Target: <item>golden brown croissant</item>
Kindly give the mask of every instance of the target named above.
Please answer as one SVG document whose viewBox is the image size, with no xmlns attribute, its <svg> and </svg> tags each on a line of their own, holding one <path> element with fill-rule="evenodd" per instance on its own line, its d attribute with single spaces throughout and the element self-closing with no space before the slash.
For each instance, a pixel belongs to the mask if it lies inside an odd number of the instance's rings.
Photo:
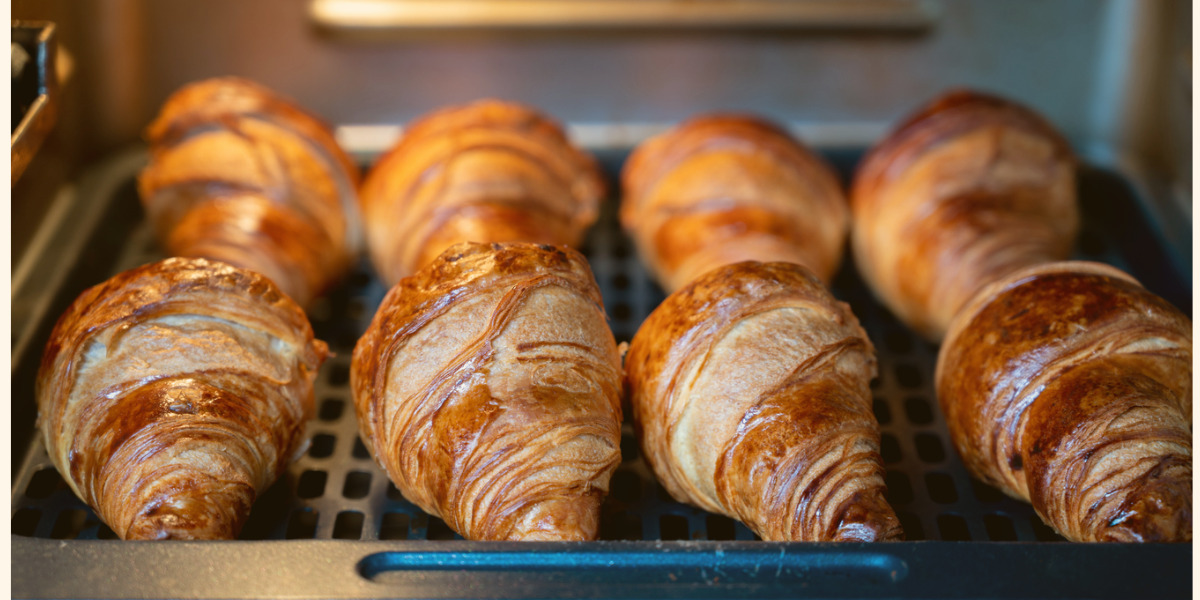
<svg viewBox="0 0 1200 600">
<path fill-rule="evenodd" d="M 658 478 L 675 499 L 742 520 L 763 539 L 804 541 L 835 540 L 869 541 L 897 539 L 901 534 L 899 522 L 884 496 L 883 469 L 878 451 L 880 435 L 873 412 L 869 382 L 877 373 L 873 346 L 846 304 L 836 301 L 812 273 L 797 264 L 744 262 L 713 269 L 669 296 L 646 320 L 633 339 L 626 358 L 626 381 L 644 455 Z"/>
<path fill-rule="evenodd" d="M 292 103 L 256 83 L 228 77 L 205 80 L 183 87 L 168 99 L 155 121 L 145 130 L 151 151 L 150 162 L 138 178 L 141 198 L 164 248 L 173 255 L 211 258 L 260 272 L 267 276 L 303 306 L 338 280 L 355 259 L 361 245 L 356 193 L 359 177 L 358 168 L 339 147 L 328 126 Z"/>
<path fill-rule="evenodd" d="M 985 287 L 954 319 L 940 351 L 936 376 L 937 392 L 954 441 L 966 465 L 977 476 L 1013 496 L 1031 502 L 1040 516 L 1063 536 L 1075 541 L 1187 541 L 1191 539 L 1191 323 L 1182 313 L 1116 268 L 1095 263 L 1063 262 L 1025 268 Z"/>
<path fill-rule="evenodd" d="M 564 246 L 464 243 L 454 246 L 417 273 L 400 281 L 387 295 L 370 326 L 354 348 L 351 382 L 361 432 L 368 446 L 404 496 L 470 540 L 582 540 L 596 537 L 600 508 L 612 473 L 620 461 L 620 360 L 590 268 L 580 254 Z"/>
<path fill-rule="evenodd" d="M 1075 162 L 1069 147 L 1053 127 L 1029 109 L 999 98 L 967 91 L 944 94 L 910 117 L 866 155 L 854 179 L 851 195 L 853 217 L 852 246 L 857 266 L 876 296 L 904 322 L 931 341 L 940 340 L 956 311 L 982 286 L 1020 267 L 1069 257 L 1079 223 L 1075 191 Z"/>
<path fill-rule="evenodd" d="M 588 227 L 596 220 L 604 183 L 594 159 L 571 145 L 558 124 L 530 107 L 492 100 L 442 109 L 422 117 L 410 125 L 398 143 L 378 160 L 366 177 L 361 192 L 362 211 L 367 225 L 367 245 L 376 270 L 386 282 L 394 283 L 432 261 L 448 247 L 459 242 L 524 242 L 578 246 Z"/>
<path fill-rule="evenodd" d="M 328 351 L 324 343 L 315 339 L 303 311 L 261 274 L 202 259 L 173 258 L 126 271 L 84 292 L 59 319 L 46 348 L 37 382 L 39 422 L 49 456 L 72 489 L 123 539 L 231 539 L 237 536 L 255 498 L 277 478 L 300 447 L 313 402 L 313 380 Z"/>
<path fill-rule="evenodd" d="M 710 268 L 745 260 L 793 262 L 803 264 L 827 283 L 840 266 L 849 225 L 849 207 L 833 169 L 779 127 L 749 115 L 713 114 L 693 118 L 637 147 L 626 162 L 622 174 L 623 197 L 620 213 L 621 223 L 663 288 L 673 292 Z"/>
</svg>

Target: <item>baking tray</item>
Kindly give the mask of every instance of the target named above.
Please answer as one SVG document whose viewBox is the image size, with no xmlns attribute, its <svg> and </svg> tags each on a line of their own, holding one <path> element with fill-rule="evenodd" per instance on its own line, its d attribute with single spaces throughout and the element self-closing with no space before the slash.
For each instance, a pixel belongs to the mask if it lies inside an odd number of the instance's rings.
<svg viewBox="0 0 1200 600">
<path fill-rule="evenodd" d="M 1065 542 L 1037 518 L 1031 508 L 971 479 L 953 451 L 933 394 L 932 379 L 937 349 L 905 328 L 870 296 L 848 257 L 832 285 L 834 294 L 851 305 L 878 350 L 879 376 L 872 385 L 889 497 L 905 530 L 908 541 L 880 544 L 764 543 L 739 522 L 674 502 L 650 474 L 627 422 L 622 430 L 622 459 L 602 511 L 600 541 L 579 543 L 469 542 L 404 499 L 371 458 L 358 436 L 348 381 L 352 349 L 386 291 L 365 260 L 329 295 L 309 310 L 316 334 L 336 352 L 318 374 L 311 447 L 257 502 L 239 540 L 224 542 L 121 542 L 67 487 L 50 462 L 35 431 L 34 376 L 53 321 L 80 292 L 119 271 L 163 257 L 138 205 L 134 178 L 147 156 L 137 147 L 102 164 L 81 179 L 76 207 L 44 241 L 44 253 L 24 266 L 14 294 L 12 557 L 14 597 L 509 597 L 895 597 L 900 598 L 1187 597 L 1191 594 L 1191 544 L 1078 544 Z M 1085 165 L 1079 176 L 1083 226 L 1075 257 L 1106 262 L 1125 269 L 1190 316 L 1192 295 L 1189 263 L 1154 232 L 1134 187 L 1118 173 Z M 617 342 L 630 340 L 642 320 L 663 298 L 616 222 L 616 196 L 610 196 L 584 247 L 601 290 Z M 847 181 L 862 151 L 828 149 L 822 151 Z M 614 186 L 627 151 L 595 151 Z"/>
</svg>

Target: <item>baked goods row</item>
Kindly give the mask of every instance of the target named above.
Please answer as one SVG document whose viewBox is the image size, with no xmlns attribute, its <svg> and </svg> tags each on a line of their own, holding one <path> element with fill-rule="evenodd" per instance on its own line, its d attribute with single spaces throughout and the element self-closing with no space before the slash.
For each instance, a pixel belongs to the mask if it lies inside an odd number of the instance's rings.
<svg viewBox="0 0 1200 600">
<path fill-rule="evenodd" d="M 1079 222 L 1071 149 L 1050 124 L 1017 103 L 974 92 L 951 92 L 916 112 L 865 155 L 847 195 L 827 164 L 786 131 L 753 114 L 700 115 L 636 147 L 622 169 L 619 220 L 668 296 L 625 347 L 616 345 L 587 259 L 573 249 L 596 219 L 606 185 L 593 158 L 573 145 L 554 120 L 529 107 L 491 100 L 440 110 L 416 121 L 363 177 L 319 119 L 259 85 L 228 77 L 189 85 L 169 99 L 147 131 L 152 157 L 139 179 L 140 195 L 169 259 L 127 271 L 86 291 L 59 320 L 48 342 L 38 380 L 39 423 L 51 458 L 73 490 L 123 539 L 235 538 L 251 504 L 303 447 L 315 376 L 329 349 L 314 337 L 302 307 L 335 284 L 362 250 L 390 289 L 353 351 L 351 386 L 362 439 L 404 496 L 469 539 L 594 540 L 610 476 L 620 461 L 620 422 L 632 419 L 648 466 L 675 499 L 741 520 L 765 540 L 892 540 L 904 537 L 885 490 L 869 384 L 877 372 L 873 345 L 852 312 L 826 288 L 849 242 L 858 269 L 877 297 L 912 329 L 940 343 L 935 389 L 957 450 L 972 474 L 1031 505 L 1055 530 L 1072 540 L 1183 541 L 1191 537 L 1191 321 L 1112 266 L 1067 261 Z"/>
</svg>

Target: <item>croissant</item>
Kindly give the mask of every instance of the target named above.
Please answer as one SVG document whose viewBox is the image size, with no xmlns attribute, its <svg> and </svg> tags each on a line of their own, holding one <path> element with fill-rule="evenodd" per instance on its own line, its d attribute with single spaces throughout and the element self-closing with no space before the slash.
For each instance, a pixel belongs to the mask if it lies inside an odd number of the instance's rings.
<svg viewBox="0 0 1200 600">
<path fill-rule="evenodd" d="M 794 262 L 805 265 L 827 283 L 839 268 L 849 226 L 849 208 L 837 177 L 829 165 L 780 128 L 755 116 L 734 114 L 712 114 L 696 117 L 637 146 L 622 169 L 621 223 L 660 284 L 668 291 L 676 290 L 710 268 L 745 260 Z"/>
<path fill-rule="evenodd" d="M 526 242 L 576 246 L 581 243 L 586 230 L 595 222 L 605 185 L 594 159 L 570 144 L 559 125 L 533 108 L 494 100 L 483 100 L 470 104 L 440 109 L 413 122 L 395 146 L 379 158 L 366 177 L 361 192 L 362 211 L 367 223 L 367 246 L 376 271 L 387 283 L 394 283 L 427 264 L 452 245 L 461 242 Z"/>
<path fill-rule="evenodd" d="M 900 524 L 887 502 L 879 449 L 880 434 L 873 412 L 869 381 L 877 374 L 874 348 L 847 305 L 834 299 L 814 274 L 796 263 L 742 262 L 710 270 L 668 297 L 648 317 L 633 338 L 626 359 L 626 383 L 645 458 L 663 486 L 675 499 L 741 520 L 765 540 L 814 541 L 870 541 L 899 539 Z"/>
<path fill-rule="evenodd" d="M 150 146 L 150 161 L 137 178 L 141 200 L 164 248 L 173 255 L 211 258 L 260 272 L 274 281 L 281 289 L 303 306 L 337 282 L 356 258 L 362 238 L 357 210 L 358 168 L 340 148 L 326 124 L 270 90 L 246 80 L 230 77 L 210 79 L 188 85 L 171 95 L 145 133 Z"/>
<path fill-rule="evenodd" d="M 302 310 L 261 274 L 202 259 L 173 258 L 129 270 L 85 291 L 59 319 L 48 342 L 37 379 L 39 425 L 50 458 L 73 491 L 122 539 L 236 539 L 257 494 L 267 488 L 281 473 L 303 443 L 305 424 L 313 409 L 313 379 L 327 355 L 327 346 L 315 338 Z"/>
<path fill-rule="evenodd" d="M 1065 538 L 1077 541 L 1191 541 L 1191 323 L 1181 312 L 1114 267 L 1087 262 L 1059 262 L 1021 269 L 983 288 L 953 320 L 939 354 L 936 372 L 937 393 L 954 443 L 971 473 L 1011 495 L 1031 503 L 1039 515 Z"/>
<path fill-rule="evenodd" d="M 851 193 L 853 220 L 851 246 L 859 272 L 878 298 L 901 320 L 931 341 L 940 341 L 953 315 L 980 287 L 1020 267 L 1068 258 L 1079 224 L 1075 187 L 1075 160 L 1067 143 L 1047 122 L 1031 110 L 1001 98 L 968 91 L 956 91 L 941 96 L 911 116 L 867 154 L 854 177 Z"/>
<path fill-rule="evenodd" d="M 581 254 L 564 246 L 462 243 L 451 247 L 436 260 L 391 289 L 354 351 L 350 378 L 361 434 L 373 455 L 405 497 L 470 540 L 583 540 L 596 538 L 601 503 L 620 458 L 620 360 L 591 271 Z"/>
</svg>

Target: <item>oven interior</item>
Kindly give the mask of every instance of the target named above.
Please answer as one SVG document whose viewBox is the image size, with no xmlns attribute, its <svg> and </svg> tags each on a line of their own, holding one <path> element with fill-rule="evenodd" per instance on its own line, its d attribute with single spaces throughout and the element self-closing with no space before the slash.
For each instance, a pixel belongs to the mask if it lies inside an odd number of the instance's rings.
<svg viewBox="0 0 1200 600">
<path fill-rule="evenodd" d="M 1190 112 L 1190 35 L 1172 24 L 1191 11 L 1187 3 L 1069 3 L 898 2 L 856 18 L 844 11 L 783 26 L 694 24 L 683 28 L 667 16 L 636 23 L 571 19 L 538 28 L 526 23 L 444 21 L 422 27 L 349 20 L 338 2 L 207 3 L 205 9 L 132 0 L 13 4 L 14 18 L 51 20 L 58 32 L 56 120 L 13 189 L 11 527 L 14 596 L 27 597 L 548 597 L 780 597 L 803 593 L 821 597 L 1183 597 L 1190 590 L 1191 545 L 1106 546 L 1065 543 L 1025 505 L 969 477 L 950 444 L 931 384 L 937 349 L 908 330 L 870 296 L 848 257 L 832 285 L 835 295 L 852 305 L 877 350 L 880 376 L 872 383 L 889 493 L 906 532 L 906 542 L 881 545 L 765 544 L 740 523 L 674 502 L 648 472 L 628 423 L 597 543 L 532 545 L 467 542 L 400 496 L 358 439 L 348 381 L 350 354 L 385 291 L 364 259 L 344 283 L 308 311 L 317 334 L 336 353 L 319 374 L 311 447 L 257 503 L 239 541 L 217 543 L 123 544 L 65 487 L 37 438 L 33 387 L 42 347 L 56 318 L 82 290 L 122 270 L 163 257 L 138 203 L 134 177 L 148 157 L 138 135 L 164 97 L 187 80 L 229 73 L 255 78 L 297 98 L 338 126 L 339 137 L 366 168 L 408 120 L 430 109 L 472 97 L 501 96 L 529 102 L 562 119 L 573 137 L 600 159 L 613 190 L 623 161 L 638 140 L 696 112 L 733 108 L 754 110 L 786 123 L 834 165 L 847 183 L 864 150 L 904 111 L 951 84 L 988 87 L 1033 104 L 1063 128 L 1084 160 L 1078 186 L 1084 221 L 1074 257 L 1115 264 L 1191 316 L 1190 146 Z M 627 341 L 662 297 L 616 222 L 617 195 L 612 194 L 583 248 L 596 277 L 617 342 Z M 220 45 L 201 52 L 203 36 L 219 35 Z"/>
</svg>

